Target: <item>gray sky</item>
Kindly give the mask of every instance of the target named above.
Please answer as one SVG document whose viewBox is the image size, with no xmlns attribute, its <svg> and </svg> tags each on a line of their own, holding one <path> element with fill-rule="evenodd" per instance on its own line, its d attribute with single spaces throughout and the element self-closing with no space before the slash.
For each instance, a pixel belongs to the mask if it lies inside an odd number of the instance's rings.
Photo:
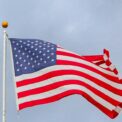
<svg viewBox="0 0 122 122">
<path fill-rule="evenodd" d="M 99 54 L 103 53 L 103 49 L 106 48 L 110 50 L 112 62 L 115 64 L 119 71 L 122 77 L 122 55 L 121 57 L 122 49 L 122 0 L 39 0 L 0 0 L 0 22 L 6 19 L 9 23 L 9 28 L 7 29 L 9 37 L 18 38 L 34 38 L 41 39 L 52 42 L 58 44 L 67 49 L 73 51 L 82 55 L 93 54 Z M 7 69 L 6 73 L 7 79 L 7 122 L 69 122 L 112 122 L 122 122 L 122 112 L 116 119 L 112 120 L 110 119 L 91 104 L 87 102 L 84 98 L 78 95 L 69 96 L 59 101 L 49 104 L 38 106 L 23 110 L 19 112 L 16 111 L 15 99 L 14 86 L 12 79 L 11 64 L 10 59 L 9 46 L 7 46 Z M 2 70 L 0 70 L 0 99 L 0 122 L 2 121 L 2 74 Z M 2 34 L 2 28 L 0 28 L 0 41 L 1 39 L 0 48 L 0 67 L 2 68 Z"/>
</svg>

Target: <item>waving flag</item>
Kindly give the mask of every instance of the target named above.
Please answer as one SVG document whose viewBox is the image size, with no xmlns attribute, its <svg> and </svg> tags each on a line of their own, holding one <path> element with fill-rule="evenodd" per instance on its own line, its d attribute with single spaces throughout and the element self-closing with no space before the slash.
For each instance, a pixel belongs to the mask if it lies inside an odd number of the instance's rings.
<svg viewBox="0 0 122 122">
<path fill-rule="evenodd" d="M 15 74 L 15 81 L 17 101 L 17 106 L 18 110 L 37 105 L 44 104 L 56 101 L 64 97 L 75 94 L 79 94 L 81 95 L 107 115 L 112 118 L 114 118 L 120 113 L 122 105 L 122 81 L 119 79 L 117 70 L 109 60 L 109 52 L 105 49 L 103 55 L 81 56 L 77 54 L 64 49 L 54 44 L 40 40 L 36 39 L 14 39 L 10 39 L 12 49 Z"/>
</svg>

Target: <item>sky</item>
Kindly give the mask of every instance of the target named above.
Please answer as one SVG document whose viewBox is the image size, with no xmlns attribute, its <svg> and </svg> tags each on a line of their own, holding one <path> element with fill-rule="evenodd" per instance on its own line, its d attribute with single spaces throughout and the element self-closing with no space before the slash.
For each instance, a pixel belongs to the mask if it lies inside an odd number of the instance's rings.
<svg viewBox="0 0 122 122">
<path fill-rule="evenodd" d="M 9 37 L 14 38 L 34 38 L 52 42 L 61 45 L 62 47 L 75 52 L 81 55 L 102 54 L 104 48 L 108 49 L 111 54 L 111 59 L 117 68 L 120 74 L 120 77 L 122 77 L 122 22 L 122 0 L 0 0 L 0 24 L 3 20 L 7 20 L 9 22 L 9 26 L 7 30 Z M 48 104 L 38 106 L 26 109 L 19 112 L 16 111 L 16 107 L 14 86 L 13 79 L 11 62 L 10 57 L 10 51 L 9 44 L 7 44 L 6 67 L 6 82 L 7 92 L 6 96 L 7 100 L 6 104 L 7 106 L 7 122 L 83 122 L 122 122 L 122 112 L 118 117 L 113 120 L 108 117 L 91 104 L 85 100 L 82 96 L 77 95 L 73 95 L 62 99 L 56 102 Z M 2 69 L 3 49 L 3 30 L 0 26 L 0 68 Z M 2 70 L 0 72 L 0 106 L 0 122 L 2 122 Z"/>
</svg>

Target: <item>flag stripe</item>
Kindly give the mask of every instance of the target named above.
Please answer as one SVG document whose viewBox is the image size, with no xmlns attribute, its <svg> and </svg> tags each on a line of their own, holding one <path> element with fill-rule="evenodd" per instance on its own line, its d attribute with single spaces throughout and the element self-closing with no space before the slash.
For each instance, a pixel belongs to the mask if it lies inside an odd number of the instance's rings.
<svg viewBox="0 0 122 122">
<path fill-rule="evenodd" d="M 37 72 L 36 74 L 34 73 L 32 73 L 29 75 L 24 75 L 25 79 L 28 79 L 26 80 L 21 80 L 21 78 L 19 75 L 18 79 L 20 78 L 20 80 L 18 80 L 17 84 L 17 86 L 21 86 L 29 84 L 36 82 L 39 82 L 35 80 L 34 82 L 34 79 L 32 81 L 31 79 L 36 77 L 37 77 L 37 74 L 41 74 L 42 75 L 38 77 L 42 77 L 41 76 L 53 71 L 66 70 L 68 70 L 69 69 L 78 71 L 83 72 L 95 78 L 100 80 L 113 87 L 117 89 L 118 89 L 122 90 L 122 85 L 118 83 L 114 82 L 110 81 L 112 80 L 107 79 L 104 77 L 96 73 L 81 67 L 69 65 L 65 66 L 67 65 L 54 65 L 56 66 L 52 66 L 44 69 L 39 72 L 41 73 Z M 29 76 L 32 78 L 29 80 Z M 45 75 L 44 78 L 46 78 Z M 49 78 L 48 75 L 47 77 Z"/>
<path fill-rule="evenodd" d="M 73 54 L 77 56 L 81 56 L 79 55 L 78 54 L 71 51 L 69 51 L 65 49 L 61 48 L 57 48 L 57 54 L 59 52 L 70 53 L 68 54 Z"/>
<path fill-rule="evenodd" d="M 67 61 L 76 63 L 82 65 L 83 68 L 82 62 L 78 59 L 72 57 L 59 55 L 57 57 L 58 61 L 57 61 L 58 63 L 60 59 L 60 62 L 63 61 Z M 112 73 L 116 72 L 116 68 L 114 68 L 114 66 L 112 64 L 108 67 L 111 68 L 112 71 L 110 72 Z M 87 66 L 84 65 L 85 68 L 89 68 L 92 72 L 92 69 L 94 72 L 94 68 L 90 67 L 86 65 Z M 118 75 L 115 75 L 115 77 L 119 80 L 114 81 L 120 83 L 122 84 L 118 78 Z M 107 76 L 105 74 L 107 73 L 105 73 L 104 72 L 104 76 Z M 102 75 L 103 73 L 99 73 Z M 105 70 L 108 71 L 110 70 Z M 62 63 L 62 64 L 63 64 L 64 63 Z M 97 66 L 97 65 L 96 64 L 96 66 Z M 103 67 L 103 69 L 104 69 L 104 68 Z M 95 70 L 95 72 L 96 72 L 96 71 Z M 97 71 L 97 73 L 98 73 L 98 72 Z M 114 75 L 113 74 L 113 76 L 114 76 Z M 108 75 L 108 77 L 109 77 L 109 76 Z M 60 63 L 60 64 L 61 64 L 61 63 Z"/>
<path fill-rule="evenodd" d="M 115 72 L 113 72 L 106 70 L 103 68 L 93 64 L 90 62 L 80 59 L 68 56 L 58 55 L 57 54 L 57 59 L 60 60 L 64 60 L 71 61 L 84 64 L 91 67 L 96 69 L 104 73 L 112 76 L 117 76 L 113 73 Z"/>
<path fill-rule="evenodd" d="M 74 56 L 68 56 L 72 54 L 72 52 L 68 51 L 69 53 L 66 53 L 64 56 L 63 53 L 66 51 L 62 49 L 59 48 L 57 48 L 57 53 L 58 55 L 57 55 L 57 59 L 59 60 L 61 58 L 65 59 L 65 60 L 75 61 L 76 60 L 78 62 L 86 65 L 96 69 L 106 74 L 108 74 L 108 75 L 116 76 L 116 74 L 114 72 L 108 71 L 107 70 L 101 67 L 99 67 L 99 66 L 95 65 L 91 62 L 77 57 L 76 59 Z M 58 54 L 60 52 L 60 55 Z M 62 52 L 59 51 L 61 50 Z M 108 57 L 106 56 L 106 57 Z M 60 57 L 58 58 L 58 57 Z M 62 54 L 61 54 L 62 53 Z M 67 55 L 66 54 L 67 54 Z M 105 54 L 104 54 L 105 55 Z M 76 55 L 77 56 L 77 55 Z M 79 56 L 79 55 L 78 55 Z M 71 60 L 70 59 L 71 59 Z"/>
<path fill-rule="evenodd" d="M 102 92 L 102 90 L 99 90 L 95 88 L 90 84 L 88 84 L 85 82 L 81 82 L 81 79 L 79 80 L 78 81 L 76 77 L 76 80 L 65 80 L 65 79 L 61 81 L 57 82 L 55 82 L 52 84 L 47 85 L 35 88 L 36 89 L 32 89 L 30 88 L 29 90 L 21 92 L 18 93 L 18 98 L 20 98 L 33 95 L 35 94 L 39 94 L 47 91 L 51 92 L 49 91 L 65 85 L 75 84 L 83 86 L 87 88 L 98 96 L 100 96 L 107 101 L 116 106 L 120 105 L 118 106 L 120 106 L 121 102 L 118 102 L 120 101 L 114 99 L 114 97 L 110 97 L 112 96 L 108 94 L 107 96 L 105 92 Z"/>
<path fill-rule="evenodd" d="M 93 62 L 97 61 L 96 62 L 104 60 L 103 59 L 103 55 L 90 55 L 86 56 L 81 56 L 84 58 L 89 61 Z"/>
<path fill-rule="evenodd" d="M 79 85 L 69 84 L 71 85 L 65 85 L 49 91 L 34 95 L 28 96 L 23 98 L 19 98 L 19 104 L 26 102 L 33 101 L 33 100 L 37 100 L 38 98 L 43 99 L 54 96 L 55 95 L 59 94 L 63 92 L 65 92 L 69 90 L 79 90 L 83 91 L 88 94 L 96 101 L 103 105 L 105 107 L 109 109 L 110 110 L 116 109 L 114 108 L 116 107 L 102 98 L 98 96 L 88 89 L 86 87 Z"/>
<path fill-rule="evenodd" d="M 26 108 L 27 107 L 31 107 L 37 105 L 44 104 L 56 101 L 62 99 L 64 97 L 75 94 L 79 94 L 83 96 L 88 101 L 94 105 L 102 111 L 107 115 L 112 118 L 114 118 L 119 114 L 117 112 L 113 110 L 113 111 L 110 110 L 106 108 L 101 104 L 100 104 L 94 100 L 94 99 L 84 92 L 82 91 L 74 90 L 70 90 L 65 92 L 64 92 L 57 95 L 55 95 L 51 97 L 43 99 L 34 100 L 32 101 L 19 104 L 19 108 L 20 110 Z"/>
<path fill-rule="evenodd" d="M 69 74 L 69 79 L 73 79 L 74 78 L 70 76 L 73 76 L 71 75 L 76 76 L 74 75 L 79 76 L 77 77 L 78 79 L 80 75 L 81 77 L 82 75 L 81 79 L 82 77 L 88 80 L 90 80 L 90 82 L 93 82 L 95 84 L 108 90 L 111 92 L 113 92 L 113 93 L 121 96 L 122 94 L 122 90 L 116 89 L 107 84 L 106 84 L 98 79 L 94 78 L 95 77 L 89 76 L 89 75 L 82 72 L 81 72 L 74 70 L 58 70 L 60 71 L 55 71 L 48 73 L 47 74 L 40 77 L 35 78 L 32 80 L 36 83 L 28 84 L 21 85 L 23 84 L 19 85 L 21 84 L 19 84 L 17 88 L 17 93 L 22 92 L 20 91 L 25 91 L 29 89 L 34 89 L 32 88 L 40 87 L 46 85 L 50 85 L 48 84 L 55 83 L 57 81 L 57 77 L 60 82 L 64 75 L 68 76 Z M 22 82 L 18 82 L 20 83 Z M 66 78 L 65 79 L 66 81 Z"/>
<path fill-rule="evenodd" d="M 17 88 L 17 92 L 20 93 L 18 92 L 25 91 L 30 89 L 34 89 L 40 87 L 41 87 L 55 83 L 60 81 L 67 80 L 79 80 L 88 84 L 92 86 L 97 89 L 98 89 L 104 93 L 105 94 L 109 96 L 110 94 L 114 100 L 115 99 L 119 101 L 122 101 L 122 96 L 121 98 L 122 92 L 116 94 L 112 91 L 110 90 L 112 89 L 105 89 L 104 86 L 100 85 L 102 86 L 96 84 L 94 81 L 95 80 L 91 78 L 87 78 L 86 76 L 79 72 L 75 71 L 74 72 L 72 71 L 61 71 L 60 73 L 60 77 L 58 74 L 59 72 L 56 74 L 55 72 L 55 76 L 51 78 L 46 79 L 48 80 L 43 80 L 43 82 L 41 78 L 37 80 L 41 81 L 40 82 L 24 86 L 20 87 Z M 70 75 L 65 75 L 68 74 L 71 73 Z M 99 82 L 98 80 L 97 82 Z"/>
<path fill-rule="evenodd" d="M 118 77 L 111 76 L 103 73 L 104 72 L 100 72 L 100 71 L 88 66 L 81 63 L 80 63 L 73 61 L 62 60 L 58 60 L 57 63 L 59 65 L 65 65 L 69 66 L 67 65 L 77 66 L 85 69 L 96 73 L 114 82 L 119 83 L 121 82 L 119 80 Z"/>
</svg>

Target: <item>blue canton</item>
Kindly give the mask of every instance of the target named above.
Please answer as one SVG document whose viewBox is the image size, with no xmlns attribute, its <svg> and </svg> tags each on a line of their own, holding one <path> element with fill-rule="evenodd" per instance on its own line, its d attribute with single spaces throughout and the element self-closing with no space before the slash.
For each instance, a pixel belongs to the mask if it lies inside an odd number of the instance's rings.
<svg viewBox="0 0 122 122">
<path fill-rule="evenodd" d="M 41 41 L 43 40 L 31 39 L 16 39 L 10 38 L 11 45 L 13 54 L 14 67 L 15 71 L 15 76 L 18 76 L 24 74 L 32 73 L 40 70 L 49 66 L 55 65 L 56 63 L 56 50 L 57 46 L 56 45 L 49 42 Z"/>
</svg>

